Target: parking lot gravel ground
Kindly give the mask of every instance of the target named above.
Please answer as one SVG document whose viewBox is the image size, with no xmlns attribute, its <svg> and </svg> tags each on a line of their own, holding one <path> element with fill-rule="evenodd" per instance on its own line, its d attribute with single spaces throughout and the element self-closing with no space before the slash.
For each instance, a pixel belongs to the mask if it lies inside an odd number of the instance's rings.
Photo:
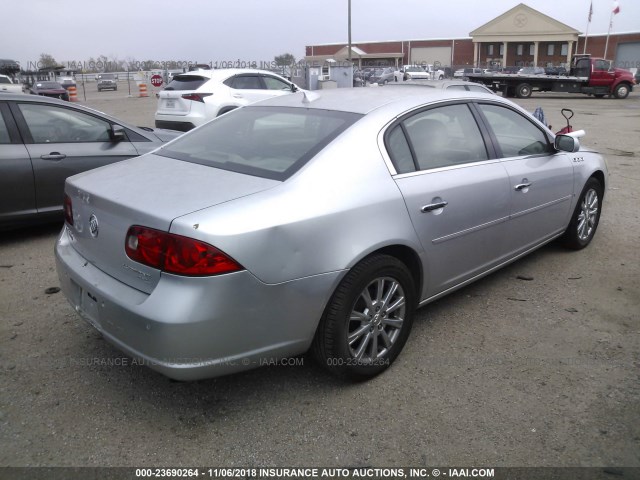
<svg viewBox="0 0 640 480">
<path fill-rule="evenodd" d="M 74 312 L 61 293 L 46 293 L 58 286 L 53 248 L 61 223 L 0 233 L 0 466 L 318 466 L 325 467 L 406 466 L 640 466 L 640 92 L 636 91 L 626 100 L 598 99 L 577 95 L 538 94 L 517 102 L 530 111 L 541 105 L 555 131 L 562 127 L 561 107 L 574 109 L 573 125 L 588 132 L 582 142 L 606 155 L 610 171 L 599 229 L 590 247 L 575 253 L 553 244 L 419 311 L 407 345 L 392 369 L 366 383 L 346 383 L 329 376 L 304 355 L 283 366 L 272 365 L 237 375 L 189 383 L 174 382 L 123 356 Z M 85 104 L 138 125 L 152 126 L 156 98 L 128 98 L 126 88 L 99 93 L 89 84 Z"/>
</svg>

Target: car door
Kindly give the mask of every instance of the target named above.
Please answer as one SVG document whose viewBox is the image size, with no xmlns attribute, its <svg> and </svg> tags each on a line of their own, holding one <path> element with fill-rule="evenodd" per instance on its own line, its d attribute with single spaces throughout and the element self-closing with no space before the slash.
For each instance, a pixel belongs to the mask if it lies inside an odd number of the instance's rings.
<svg viewBox="0 0 640 480">
<path fill-rule="evenodd" d="M 610 87 L 615 79 L 615 72 L 611 68 L 611 64 L 609 61 L 601 59 L 596 59 L 593 64 L 589 85 L 593 87 Z"/>
<path fill-rule="evenodd" d="M 22 216 L 36 214 L 36 209 L 34 179 L 30 158 L 28 152 L 19 135 L 7 103 L 0 101 L 0 223 Z"/>
<path fill-rule="evenodd" d="M 409 214 L 426 254 L 424 298 L 430 297 L 457 285 L 493 267 L 503 259 L 506 251 L 509 209 L 509 183 L 507 174 L 501 162 L 493 157 L 491 146 L 487 147 L 485 140 L 468 104 L 460 103 L 430 108 L 402 118 L 387 131 L 385 144 L 398 173 L 394 178 L 404 198 Z"/>
<path fill-rule="evenodd" d="M 488 127 L 496 145 L 496 151 L 509 175 L 511 202 L 509 238 L 511 252 L 517 253 L 525 250 L 563 231 L 568 224 L 573 190 L 573 167 L 571 159 L 567 154 L 555 151 L 547 134 L 540 125 L 520 112 L 505 105 L 478 102 L 478 107 Z"/>
<path fill-rule="evenodd" d="M 37 211 L 41 213 L 62 209 L 63 191 L 65 179 L 72 175 L 138 155 L 136 149 L 128 140 L 112 141 L 110 137 L 111 124 L 106 120 L 70 107 L 41 103 L 17 102 L 11 106 L 13 113 L 25 141 L 33 169 L 36 204 Z"/>
</svg>

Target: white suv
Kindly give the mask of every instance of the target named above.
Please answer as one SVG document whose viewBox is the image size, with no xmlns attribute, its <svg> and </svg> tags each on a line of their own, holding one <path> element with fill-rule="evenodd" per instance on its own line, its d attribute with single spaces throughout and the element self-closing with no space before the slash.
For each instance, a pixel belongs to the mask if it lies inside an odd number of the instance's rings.
<svg viewBox="0 0 640 480">
<path fill-rule="evenodd" d="M 269 71 L 245 69 L 222 69 L 220 70 L 198 70 L 173 76 L 172 81 L 158 95 L 159 100 L 155 117 L 155 124 L 157 128 L 187 131 L 233 109 L 265 99 L 298 91 L 298 86 Z"/>
</svg>

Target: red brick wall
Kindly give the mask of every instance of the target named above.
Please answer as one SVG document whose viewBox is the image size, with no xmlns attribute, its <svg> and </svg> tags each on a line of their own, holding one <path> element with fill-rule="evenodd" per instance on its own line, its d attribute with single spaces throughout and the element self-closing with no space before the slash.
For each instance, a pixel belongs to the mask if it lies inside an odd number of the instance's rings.
<svg viewBox="0 0 640 480">
<path fill-rule="evenodd" d="M 452 40 L 421 40 L 388 42 L 354 43 L 357 47 L 370 54 L 381 53 L 399 53 L 404 51 L 403 63 L 408 63 L 410 47 L 451 46 Z M 471 39 L 455 40 L 454 57 L 453 62 L 454 66 L 472 65 L 474 61 L 474 47 Z M 545 67 L 547 63 L 561 64 L 566 62 L 566 56 L 561 55 L 561 43 L 555 43 L 554 56 L 547 56 L 547 42 L 541 41 L 539 48 L 538 64 Z M 527 64 L 533 63 L 533 55 L 529 55 L 529 43 L 523 43 L 523 55 L 516 56 L 517 43 L 510 43 L 508 47 L 507 62 L 511 67 L 518 61 Z M 610 38 L 607 57 L 614 59 L 618 43 L 633 42 L 640 42 L 640 32 L 631 34 L 612 34 Z M 604 49 L 606 36 L 589 36 L 586 52 L 598 57 L 604 56 Z M 338 52 L 345 45 L 315 45 L 306 47 L 306 55 L 332 55 Z M 481 44 L 480 57 L 481 65 L 488 56 L 485 44 Z M 584 42 L 584 37 L 580 37 L 578 42 L 577 53 L 582 53 Z M 494 45 L 494 53 L 492 58 L 496 59 L 501 57 L 499 53 L 499 42 Z"/>
</svg>

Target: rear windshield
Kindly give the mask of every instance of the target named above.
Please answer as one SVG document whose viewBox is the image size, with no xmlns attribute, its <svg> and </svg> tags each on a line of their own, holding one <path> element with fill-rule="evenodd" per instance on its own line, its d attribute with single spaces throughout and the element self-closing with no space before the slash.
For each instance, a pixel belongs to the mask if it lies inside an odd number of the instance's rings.
<svg viewBox="0 0 640 480">
<path fill-rule="evenodd" d="M 255 107 L 239 108 L 179 138 L 169 145 L 156 152 L 159 155 L 241 173 L 282 181 L 287 179 L 330 142 L 362 116 L 354 113 L 287 107 Z"/>
<path fill-rule="evenodd" d="M 110 80 L 115 79 L 115 75 L 113 74 L 103 74 L 99 76 L 99 79 L 106 80 Z"/>
<path fill-rule="evenodd" d="M 179 76 L 174 76 L 172 81 L 168 84 L 165 90 L 196 90 L 210 79 L 197 75 L 177 75 Z"/>
</svg>

